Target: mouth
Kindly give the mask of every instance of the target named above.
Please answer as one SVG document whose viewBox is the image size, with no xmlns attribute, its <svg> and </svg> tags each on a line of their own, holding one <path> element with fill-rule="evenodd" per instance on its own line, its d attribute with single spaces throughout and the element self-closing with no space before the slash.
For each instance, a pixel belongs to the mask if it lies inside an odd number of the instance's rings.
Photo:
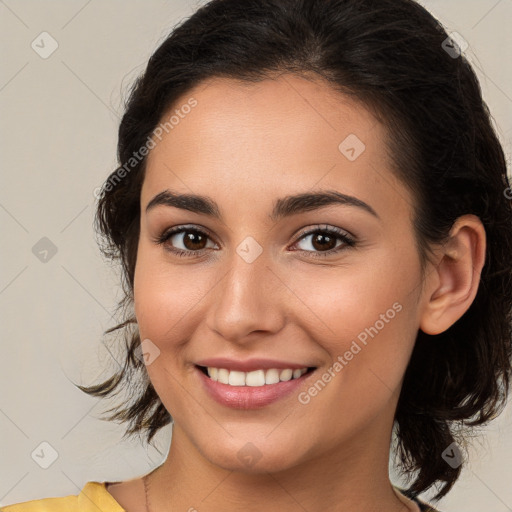
<svg viewBox="0 0 512 512">
<path fill-rule="evenodd" d="M 306 380 L 314 374 L 317 367 L 292 368 L 281 368 L 259 369 L 247 372 L 237 371 L 230 371 L 225 368 L 208 367 L 195 364 L 196 374 L 204 390 L 209 397 L 222 406 L 234 409 L 254 410 L 263 408 L 292 395 L 294 391 L 298 397 L 300 387 L 307 385 Z"/>
<path fill-rule="evenodd" d="M 300 379 L 304 375 L 312 373 L 317 367 L 289 368 L 275 368 L 254 370 L 249 372 L 230 370 L 225 368 L 209 367 L 199 365 L 195 365 L 197 369 L 203 373 L 209 379 L 223 384 L 235 387 L 260 387 L 272 385 L 283 382 Z"/>
</svg>

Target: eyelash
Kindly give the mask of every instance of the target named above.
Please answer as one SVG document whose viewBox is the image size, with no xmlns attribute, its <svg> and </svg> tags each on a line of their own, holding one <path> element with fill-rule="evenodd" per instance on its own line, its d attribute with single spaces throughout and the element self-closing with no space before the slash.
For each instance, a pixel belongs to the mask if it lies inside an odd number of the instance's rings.
<svg viewBox="0 0 512 512">
<path fill-rule="evenodd" d="M 340 252 L 348 247 L 354 247 L 356 243 L 355 239 L 350 236 L 345 232 L 338 228 L 330 226 L 319 227 L 301 234 L 293 245 L 310 235 L 319 233 L 333 235 L 344 243 L 340 247 L 326 251 L 313 251 L 299 250 L 308 256 L 314 258 L 331 256 Z M 180 233 L 192 232 L 210 238 L 209 234 L 202 230 L 185 226 L 179 226 L 165 231 L 153 240 L 157 245 L 165 245 L 168 240 L 174 235 Z M 201 257 L 207 249 L 203 249 L 196 251 L 177 249 L 170 246 L 164 246 L 167 250 L 180 257 L 188 257 L 191 253 L 195 253 L 193 257 Z"/>
</svg>

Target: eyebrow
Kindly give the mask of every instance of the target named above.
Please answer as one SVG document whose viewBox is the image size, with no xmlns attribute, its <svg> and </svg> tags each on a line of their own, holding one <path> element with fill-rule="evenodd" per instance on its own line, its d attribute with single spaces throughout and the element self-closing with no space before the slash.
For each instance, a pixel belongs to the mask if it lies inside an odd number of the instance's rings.
<svg viewBox="0 0 512 512">
<path fill-rule="evenodd" d="M 358 198 L 332 190 L 321 190 L 323 191 L 286 196 L 275 201 L 272 212 L 269 216 L 271 221 L 275 222 L 283 218 L 309 211 L 336 204 L 352 206 L 362 209 L 379 219 L 381 218 L 372 207 Z M 221 220 L 222 216 L 216 202 L 207 196 L 192 194 L 178 194 L 168 189 L 156 195 L 147 205 L 146 212 L 160 205 L 169 206 L 205 215 Z"/>
</svg>

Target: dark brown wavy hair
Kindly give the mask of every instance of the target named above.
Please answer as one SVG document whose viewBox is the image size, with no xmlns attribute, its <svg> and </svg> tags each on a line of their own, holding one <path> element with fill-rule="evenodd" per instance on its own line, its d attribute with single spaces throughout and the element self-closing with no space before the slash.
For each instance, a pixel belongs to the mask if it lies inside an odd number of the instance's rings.
<svg viewBox="0 0 512 512">
<path fill-rule="evenodd" d="M 434 337 L 419 331 L 410 362 L 407 368 L 395 416 L 396 452 L 402 475 L 415 479 L 406 493 L 411 497 L 440 484 L 435 500 L 449 492 L 460 474 L 462 466 L 454 468 L 443 460 L 442 452 L 457 439 L 461 446 L 472 428 L 487 423 L 501 412 L 508 398 L 511 370 L 512 330 L 512 205 L 505 158 L 474 72 L 463 54 L 446 51 L 450 42 L 444 28 L 423 7 L 410 0 L 212 0 L 175 27 L 151 57 L 144 72 L 133 84 L 118 131 L 118 166 L 105 181 L 99 197 L 95 227 L 103 255 L 121 264 L 124 296 L 117 309 L 123 313 L 121 323 L 104 333 L 118 333 L 125 342 L 124 363 L 112 377 L 97 385 L 79 388 L 90 395 L 105 397 L 127 388 L 133 401 L 121 403 L 107 419 L 128 422 L 125 437 L 146 431 L 147 441 L 172 420 L 149 381 L 140 353 L 140 340 L 133 311 L 133 282 L 139 232 L 140 200 L 146 157 L 140 158 L 140 150 L 179 98 L 207 78 L 224 77 L 254 83 L 287 72 L 326 80 L 332 88 L 363 102 L 387 128 L 389 153 L 393 160 L 394 172 L 414 194 L 414 228 L 421 260 L 425 262 L 432 244 L 444 242 L 454 221 L 463 214 L 476 214 L 484 224 L 487 238 L 486 260 L 476 298 L 466 313 L 446 331 Z"/>
</svg>

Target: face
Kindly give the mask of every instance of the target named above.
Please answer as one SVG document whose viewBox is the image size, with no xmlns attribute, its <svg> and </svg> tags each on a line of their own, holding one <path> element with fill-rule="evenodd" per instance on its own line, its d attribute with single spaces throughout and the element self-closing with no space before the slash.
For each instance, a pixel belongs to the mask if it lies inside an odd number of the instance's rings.
<svg viewBox="0 0 512 512">
<path fill-rule="evenodd" d="M 150 355 L 147 371 L 156 391 L 174 420 L 173 443 L 186 442 L 204 459 L 223 468 L 250 471 L 278 471 L 312 460 L 388 441 L 398 395 L 418 329 L 421 304 L 421 276 L 412 223 L 412 199 L 405 186 L 395 178 L 385 144 L 386 130 L 363 106 L 329 88 L 327 84 L 292 75 L 248 85 L 222 78 L 204 82 L 184 96 L 161 121 L 176 115 L 151 148 L 141 195 L 141 223 L 134 286 L 135 310 L 141 337 Z M 180 195 L 200 196 L 208 202 L 179 200 Z M 295 199 L 289 197 L 323 193 L 325 198 Z M 215 367 L 210 378 L 198 366 Z M 316 368 L 303 374 L 289 369 Z M 284 381 L 272 383 L 277 374 Z"/>
</svg>

